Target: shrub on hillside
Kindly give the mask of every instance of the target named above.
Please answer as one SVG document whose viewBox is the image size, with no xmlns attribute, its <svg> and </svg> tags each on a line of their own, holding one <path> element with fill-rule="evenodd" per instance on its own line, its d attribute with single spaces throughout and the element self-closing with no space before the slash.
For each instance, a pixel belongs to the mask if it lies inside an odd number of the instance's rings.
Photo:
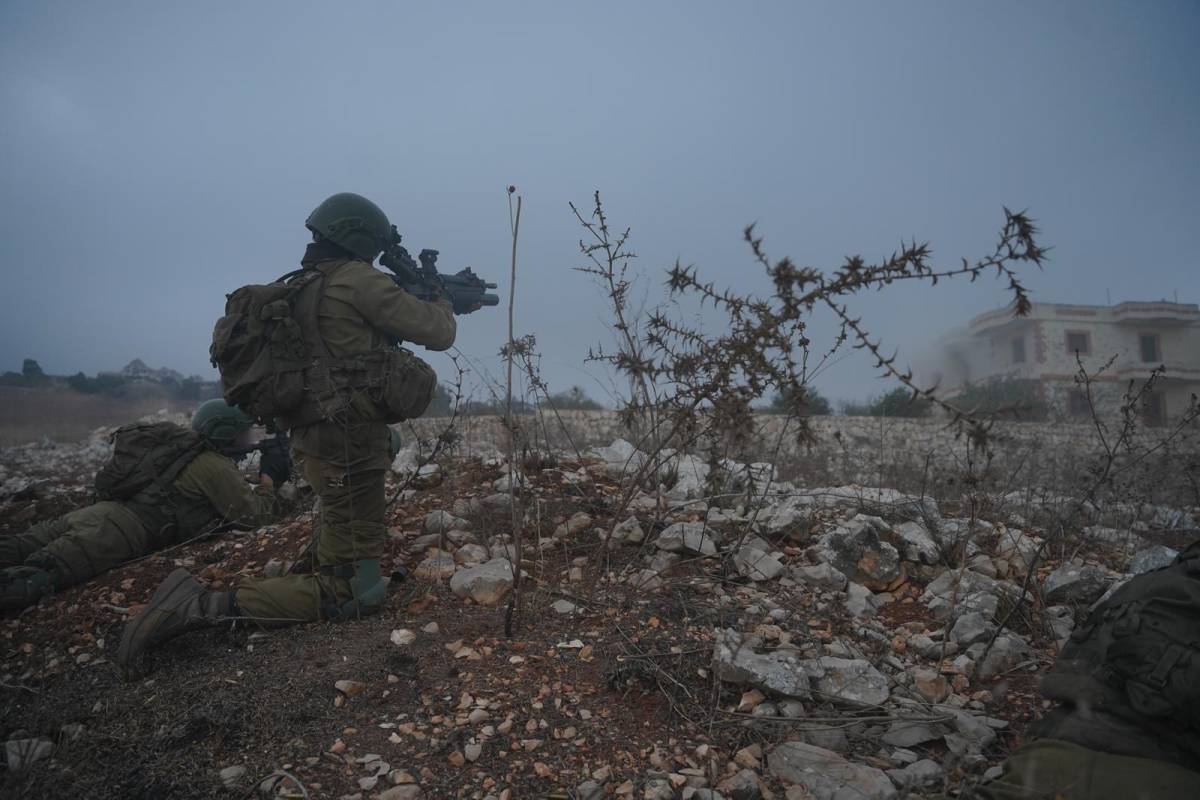
<svg viewBox="0 0 1200 800">
<path fill-rule="evenodd" d="M 577 385 L 568 390 L 549 395 L 546 401 L 548 405 L 559 411 L 570 410 L 579 410 L 590 411 L 603 410 L 603 406 L 599 403 L 587 396 L 583 389 Z"/>
<path fill-rule="evenodd" d="M 933 404 L 929 399 L 923 396 L 914 397 L 914 392 L 903 386 L 899 386 L 864 403 L 846 402 L 842 404 L 842 413 L 848 416 L 864 416 L 906 418 L 920 418 L 929 416 L 932 410 Z"/>
<path fill-rule="evenodd" d="M 1008 378 L 994 378 L 978 384 L 968 384 L 952 397 L 952 402 L 969 413 L 981 415 L 1002 415 L 1025 421 L 1043 421 L 1049 418 L 1049 406 L 1041 396 L 1036 381 Z"/>
<path fill-rule="evenodd" d="M 814 388 L 806 386 L 801 395 L 798 403 L 794 392 L 787 391 L 776 393 L 773 397 L 769 405 L 764 408 L 765 412 L 771 414 L 794 414 L 798 416 L 824 416 L 831 415 L 833 411 L 831 403 Z"/>
</svg>

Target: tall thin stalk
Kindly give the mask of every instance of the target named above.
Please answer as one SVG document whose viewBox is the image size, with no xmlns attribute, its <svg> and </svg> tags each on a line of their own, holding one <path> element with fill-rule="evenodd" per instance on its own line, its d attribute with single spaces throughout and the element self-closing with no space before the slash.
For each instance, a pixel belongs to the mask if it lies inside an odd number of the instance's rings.
<svg viewBox="0 0 1200 800">
<path fill-rule="evenodd" d="M 521 195 L 516 195 L 515 211 L 513 201 L 516 188 L 510 185 L 507 190 L 510 218 L 511 244 L 511 262 L 508 313 L 508 341 L 506 349 L 506 416 L 508 424 L 508 464 L 510 512 L 514 541 L 513 590 L 506 618 L 506 636 L 512 636 L 514 620 L 520 617 L 521 604 L 523 549 L 523 520 L 517 512 L 516 437 L 512 403 L 513 362 L 516 355 L 516 346 L 514 328 L 515 300 L 515 288 L 517 269 L 517 250 L 522 201 Z"/>
</svg>

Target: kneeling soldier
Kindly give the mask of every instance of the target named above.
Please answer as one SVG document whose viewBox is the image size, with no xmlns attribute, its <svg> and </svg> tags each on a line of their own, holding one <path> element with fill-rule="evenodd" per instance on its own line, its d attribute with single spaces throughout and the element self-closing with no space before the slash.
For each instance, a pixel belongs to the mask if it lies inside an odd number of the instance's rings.
<svg viewBox="0 0 1200 800">
<path fill-rule="evenodd" d="M 184 570 L 176 570 L 156 592 L 145 611 L 126 626 L 117 660 L 127 672 L 142 652 L 182 633 L 232 617 L 270 626 L 355 618 L 381 610 L 388 588 L 379 563 L 387 542 L 385 474 L 392 461 L 388 423 L 419 415 L 427 406 L 437 380 L 431 368 L 397 343 L 410 342 L 435 350 L 447 350 L 455 341 L 456 325 L 449 302 L 418 300 L 371 264 L 392 243 L 395 232 L 384 212 L 366 198 L 353 194 L 337 194 L 320 203 L 305 222 L 314 237 L 301 262 L 303 286 L 296 295 L 293 318 L 308 351 L 315 354 L 304 373 L 305 400 L 298 410 L 280 415 L 290 431 L 299 469 L 320 498 L 320 517 L 315 530 L 312 572 L 243 581 L 235 592 L 211 592 Z"/>
</svg>

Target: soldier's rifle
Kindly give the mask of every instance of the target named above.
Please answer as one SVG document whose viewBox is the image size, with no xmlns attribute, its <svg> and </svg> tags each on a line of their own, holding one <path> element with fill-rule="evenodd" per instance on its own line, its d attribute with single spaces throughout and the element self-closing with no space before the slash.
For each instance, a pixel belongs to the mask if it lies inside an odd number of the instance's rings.
<svg viewBox="0 0 1200 800">
<path fill-rule="evenodd" d="M 419 299 L 430 301 L 445 299 L 449 301 L 455 314 L 468 314 L 484 306 L 497 306 L 500 298 L 487 290 L 496 288 L 497 284 L 483 280 L 468 267 L 454 274 L 442 274 L 437 271 L 436 264 L 439 251 L 424 248 L 415 260 L 401 244 L 402 237 L 392 225 L 392 241 L 379 257 L 380 264 L 391 271 L 396 284 Z"/>
<path fill-rule="evenodd" d="M 280 453 L 290 462 L 290 442 L 286 430 L 276 430 L 272 435 L 246 447 L 223 452 L 235 461 L 240 461 L 251 453 L 257 451 L 264 457 L 272 453 Z"/>
</svg>

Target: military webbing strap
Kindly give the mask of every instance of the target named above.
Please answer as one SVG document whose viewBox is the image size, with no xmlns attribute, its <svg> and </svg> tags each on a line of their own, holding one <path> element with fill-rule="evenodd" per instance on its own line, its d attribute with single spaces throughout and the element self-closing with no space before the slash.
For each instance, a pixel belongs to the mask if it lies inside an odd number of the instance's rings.
<svg viewBox="0 0 1200 800">
<path fill-rule="evenodd" d="M 318 335 L 315 349 L 306 329 L 306 322 L 302 304 L 308 288 L 315 285 L 316 289 L 306 294 L 320 297 L 320 289 L 326 276 L 318 270 L 302 269 L 285 274 L 274 282 L 285 283 L 288 287 L 288 303 L 291 317 L 296 320 L 310 358 L 319 352 L 328 355 L 328 349 Z M 310 361 L 296 361 L 281 359 L 276 355 L 277 363 L 291 369 L 305 369 Z"/>
<path fill-rule="evenodd" d="M 195 441 L 182 450 L 162 469 L 156 472 L 150 482 L 134 495 L 121 501 L 160 542 L 169 538 L 177 527 L 180 496 L 173 484 L 185 468 L 211 446 L 207 440 L 199 437 Z"/>
<path fill-rule="evenodd" d="M 202 439 L 180 453 L 163 471 L 156 475 L 153 482 L 155 486 L 164 491 L 170 492 L 176 479 L 185 468 L 210 446 L 207 440 Z"/>
<path fill-rule="evenodd" d="M 317 310 L 327 272 L 316 268 L 307 267 L 284 274 L 277 281 L 288 285 L 291 316 L 299 328 L 308 356 L 304 362 L 286 362 L 289 368 L 303 370 L 305 375 L 306 396 L 299 409 L 282 416 L 288 429 L 304 426 L 323 419 L 326 415 L 313 395 L 308 373 L 318 360 L 331 358 L 332 354 L 319 331 L 319 320 Z"/>
<path fill-rule="evenodd" d="M 328 262 L 301 270 L 297 279 L 306 281 L 296 296 L 293 313 L 312 358 L 306 368 L 306 387 L 308 395 L 301 409 L 285 418 L 289 427 L 294 428 L 335 417 L 345 409 L 349 401 L 343 390 L 369 387 L 382 381 L 386 366 L 385 351 L 372 351 L 349 357 L 340 358 L 333 355 L 320 332 L 318 311 L 323 292 L 324 281 L 351 261 L 345 258 L 325 267 Z"/>
<path fill-rule="evenodd" d="M 296 276 L 288 286 L 295 287 L 293 315 L 300 327 L 301 333 L 311 355 L 315 357 L 332 358 L 332 354 L 319 331 L 318 306 L 323 293 L 325 279 L 348 261 L 344 261 L 327 271 L 313 267 L 290 273 L 281 280 Z"/>
</svg>

